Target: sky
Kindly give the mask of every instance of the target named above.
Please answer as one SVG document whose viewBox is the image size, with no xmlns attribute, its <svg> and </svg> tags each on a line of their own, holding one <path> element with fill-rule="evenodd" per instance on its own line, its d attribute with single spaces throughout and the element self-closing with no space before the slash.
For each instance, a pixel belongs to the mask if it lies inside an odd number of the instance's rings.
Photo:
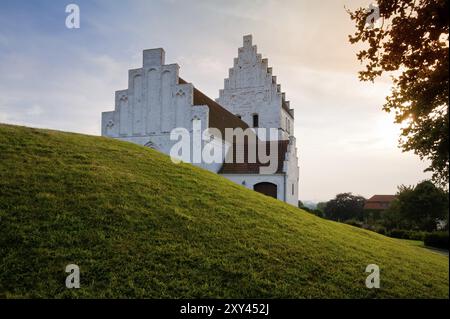
<svg viewBox="0 0 450 319">
<path fill-rule="evenodd" d="M 217 97 L 240 46 L 243 35 L 252 34 L 259 53 L 268 59 L 277 80 L 295 112 L 295 125 L 300 169 L 299 196 L 301 200 L 320 201 L 332 199 L 337 193 L 350 192 L 367 197 L 377 194 L 395 194 L 398 184 L 412 185 L 431 176 L 422 171 L 429 165 L 411 153 L 404 153 L 398 148 L 399 126 L 393 123 L 393 115 L 382 111 L 382 105 L 391 88 L 390 78 L 386 76 L 374 83 L 358 81 L 357 73 L 363 66 L 355 59 L 359 47 L 348 43 L 348 35 L 354 31 L 354 27 L 345 10 L 369 6 L 370 1 L 358 0 L 291 1 L 257 0 L 248 1 L 236 0 L 219 1 L 213 0 L 129 0 L 93 0 L 87 1 L 35 0 L 31 1 L 1 0 L 0 15 L 0 123 L 5 123 L 100 135 L 101 112 L 114 109 L 114 91 L 127 88 L 128 69 L 139 68 L 142 62 L 142 49 L 162 47 L 166 50 L 166 63 L 179 63 L 180 75 L 213 99 Z M 65 25 L 66 15 L 65 8 L 68 3 L 76 3 L 80 8 L 81 24 L 79 29 L 68 29 Z"/>
</svg>

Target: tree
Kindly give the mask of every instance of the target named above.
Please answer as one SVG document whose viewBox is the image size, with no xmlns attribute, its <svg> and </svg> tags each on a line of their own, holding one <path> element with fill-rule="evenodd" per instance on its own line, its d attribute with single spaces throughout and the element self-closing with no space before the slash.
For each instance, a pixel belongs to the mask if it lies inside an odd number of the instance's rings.
<svg viewBox="0 0 450 319">
<path fill-rule="evenodd" d="M 414 187 L 401 185 L 397 194 L 397 198 L 392 204 L 386 213 L 386 222 L 389 223 L 395 222 L 387 227 L 414 229 L 426 231 L 433 231 L 437 230 L 438 221 L 448 220 L 448 210 L 449 208 L 448 193 L 437 187 L 430 181 L 423 181 Z"/>
<path fill-rule="evenodd" d="M 316 209 L 322 212 L 323 213 L 324 213 L 326 205 L 327 205 L 327 202 L 319 202 L 318 204 L 317 202 Z"/>
<path fill-rule="evenodd" d="M 402 214 L 400 206 L 400 202 L 398 200 L 394 200 L 390 205 L 388 209 L 382 213 L 381 223 L 385 228 L 389 230 L 396 229 L 410 229 L 414 228 L 410 220 Z"/>
<path fill-rule="evenodd" d="M 325 207 L 324 212 L 326 218 L 338 221 L 343 221 L 351 219 L 363 220 L 363 209 L 366 201 L 364 197 L 352 195 L 352 193 L 342 193 L 337 195 L 336 195 L 335 199 L 330 200 Z"/>
<path fill-rule="evenodd" d="M 357 29 L 354 35 L 349 36 L 350 43 L 366 43 L 369 47 L 357 53 L 358 60 L 365 64 L 365 69 L 358 74 L 361 81 L 373 81 L 387 71 L 392 75 L 393 85 L 391 95 L 387 97 L 383 109 L 388 112 L 395 112 L 395 122 L 404 124 L 399 141 L 400 147 L 405 151 L 412 151 L 422 159 L 430 159 L 431 165 L 426 169 L 433 172 L 433 180 L 443 185 L 448 185 L 449 179 L 449 120 L 448 111 L 449 81 L 449 27 L 448 0 L 378 0 L 378 6 L 369 11 L 363 8 L 348 12 Z"/>
<path fill-rule="evenodd" d="M 307 206 L 305 206 L 303 202 L 299 200 L 298 203 L 298 207 L 303 210 L 307 212 L 315 215 L 319 217 L 323 217 L 323 213 L 322 211 L 317 209 L 313 209 Z"/>
</svg>

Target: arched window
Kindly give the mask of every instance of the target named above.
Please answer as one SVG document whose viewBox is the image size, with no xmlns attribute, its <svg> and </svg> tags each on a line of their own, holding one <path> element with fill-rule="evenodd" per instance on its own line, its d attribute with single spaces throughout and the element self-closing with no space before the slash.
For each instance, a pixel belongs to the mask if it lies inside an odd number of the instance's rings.
<svg viewBox="0 0 450 319">
<path fill-rule="evenodd" d="M 253 127 L 259 127 L 259 118 L 258 114 L 253 114 Z"/>
</svg>

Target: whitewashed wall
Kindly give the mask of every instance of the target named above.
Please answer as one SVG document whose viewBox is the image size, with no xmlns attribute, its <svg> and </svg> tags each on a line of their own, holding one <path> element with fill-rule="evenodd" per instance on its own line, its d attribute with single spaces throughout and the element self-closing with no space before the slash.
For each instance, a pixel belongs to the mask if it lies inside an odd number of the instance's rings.
<svg viewBox="0 0 450 319">
<path fill-rule="evenodd" d="M 261 54 L 258 54 L 256 45 L 252 45 L 252 36 L 244 36 L 243 43 L 243 47 L 238 49 L 238 57 L 234 59 L 234 63 L 233 67 L 229 69 L 229 74 L 228 78 L 224 80 L 224 89 L 220 90 L 217 102 L 234 114 L 239 116 L 251 127 L 253 127 L 253 114 L 259 114 L 259 128 L 275 128 L 279 129 L 281 138 L 287 139 L 290 134 L 286 134 L 285 121 L 284 117 L 288 114 L 285 110 L 282 114 L 282 100 L 285 94 L 281 92 L 281 86 L 276 83 L 276 77 L 272 75 L 272 68 L 268 67 L 268 59 L 262 59 Z M 267 139 L 264 135 L 259 137 L 263 139 Z"/>
<path fill-rule="evenodd" d="M 277 185 L 277 199 L 285 201 L 285 175 L 283 174 L 261 175 L 257 174 L 220 174 L 230 180 L 236 183 L 246 187 L 253 190 L 255 184 L 263 182 L 269 182 Z"/>
<path fill-rule="evenodd" d="M 178 84 L 179 65 L 175 64 L 164 65 L 164 49 L 152 49 L 143 51 L 143 68 L 129 70 L 128 89 L 117 91 L 115 97 L 115 111 L 102 112 L 102 135 L 115 138 L 134 143 L 151 147 L 169 155 L 172 147 L 177 141 L 170 141 L 170 132 L 175 128 L 180 127 L 185 128 L 192 132 L 192 120 L 201 120 L 201 132 L 209 127 L 209 109 L 207 105 L 193 106 L 193 84 Z M 221 168 L 221 163 L 208 164 L 199 162 L 198 166 L 216 172 Z M 223 141 L 216 141 L 216 143 L 223 143 Z"/>
<path fill-rule="evenodd" d="M 286 154 L 285 160 L 283 164 L 283 170 L 286 174 L 286 178 L 285 197 L 286 202 L 295 206 L 298 206 L 299 176 L 299 172 L 298 159 L 297 154 L 296 141 L 295 137 L 291 136 L 290 140 Z"/>
</svg>

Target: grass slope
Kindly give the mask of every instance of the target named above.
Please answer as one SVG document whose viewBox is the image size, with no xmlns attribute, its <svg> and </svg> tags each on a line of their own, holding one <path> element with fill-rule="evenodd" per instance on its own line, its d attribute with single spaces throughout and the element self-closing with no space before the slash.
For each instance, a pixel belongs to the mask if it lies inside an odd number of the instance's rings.
<svg viewBox="0 0 450 319">
<path fill-rule="evenodd" d="M 5 125 L 0 125 L 0 297 L 149 297 L 156 298 L 203 297 L 348 298 L 433 297 L 448 298 L 448 257 L 364 230 L 318 218 L 296 208 L 246 189 L 215 174 L 184 164 L 176 165 L 166 156 L 150 149 L 111 139 Z M 81 270 L 81 289 L 65 289 L 65 266 L 70 263 L 78 264 Z M 365 267 L 373 262 L 381 268 L 381 289 L 365 288 Z"/>
</svg>

